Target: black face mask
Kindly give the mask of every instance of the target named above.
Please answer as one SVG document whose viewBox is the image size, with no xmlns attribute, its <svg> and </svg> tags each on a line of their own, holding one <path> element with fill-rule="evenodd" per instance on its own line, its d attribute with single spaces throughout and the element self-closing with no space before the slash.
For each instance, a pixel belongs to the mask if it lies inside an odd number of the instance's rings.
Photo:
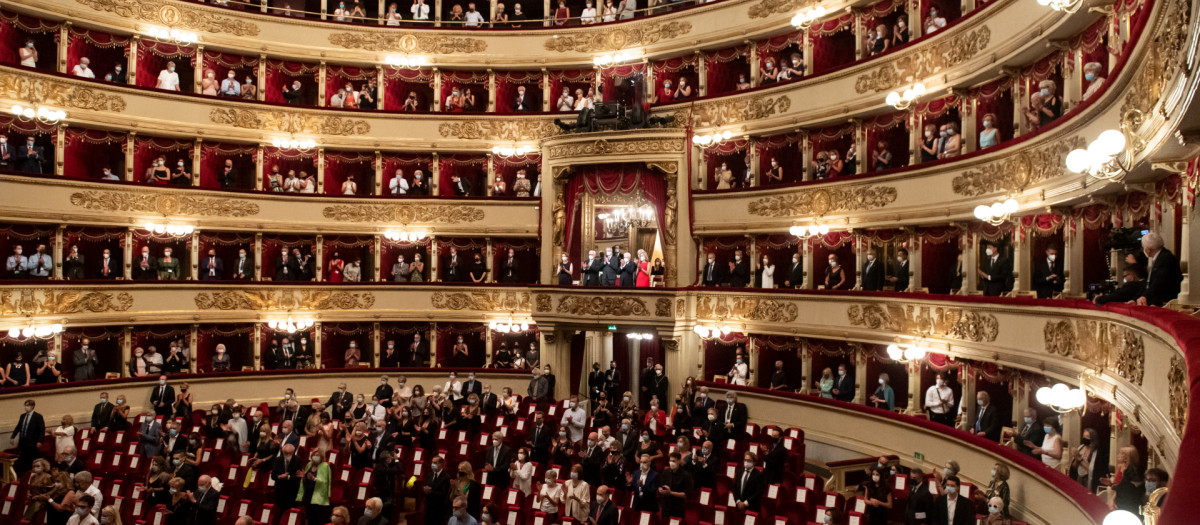
<svg viewBox="0 0 1200 525">
<path fill-rule="evenodd" d="M 1090 446 L 1092 442 L 1093 441 L 1089 438 L 1085 438 L 1087 437 L 1081 439 L 1081 444 L 1084 446 Z"/>
</svg>

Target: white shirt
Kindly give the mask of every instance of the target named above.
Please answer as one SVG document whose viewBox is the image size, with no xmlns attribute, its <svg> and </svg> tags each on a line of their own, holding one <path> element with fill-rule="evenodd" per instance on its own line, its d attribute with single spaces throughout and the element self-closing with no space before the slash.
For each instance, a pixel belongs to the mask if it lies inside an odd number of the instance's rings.
<svg viewBox="0 0 1200 525">
<path fill-rule="evenodd" d="M 564 496 L 562 483 L 556 483 L 552 489 L 548 484 L 543 484 L 539 493 L 539 497 L 541 501 L 540 510 L 548 514 L 558 514 L 558 506 L 557 501 L 561 500 Z"/>
<path fill-rule="evenodd" d="M 926 21 L 925 28 L 925 33 L 930 34 L 935 32 L 939 29 L 944 28 L 947 24 L 947 20 L 943 17 L 938 17 L 932 18 Z"/>
<path fill-rule="evenodd" d="M 461 382 L 455 379 L 455 380 L 447 380 L 443 387 L 443 391 L 452 401 L 456 401 L 462 399 L 461 388 Z"/>
<path fill-rule="evenodd" d="M 75 445 L 73 437 L 76 433 L 76 429 L 73 425 L 65 427 L 62 426 L 58 427 L 54 430 L 56 450 L 57 454 L 61 454 L 66 447 Z"/>
<path fill-rule="evenodd" d="M 587 7 L 581 12 L 582 23 L 586 25 L 595 24 L 596 11 L 595 7 Z"/>
<path fill-rule="evenodd" d="M 373 406 L 368 405 L 366 409 L 366 415 L 371 418 L 376 428 L 380 428 L 383 427 L 383 423 L 386 416 L 386 410 L 382 405 L 377 404 Z"/>
<path fill-rule="evenodd" d="M 574 97 L 570 95 L 562 96 L 558 99 L 558 111 L 572 111 L 574 108 Z"/>
<path fill-rule="evenodd" d="M 766 265 L 763 269 L 761 288 L 774 288 L 775 286 L 774 277 L 775 265 Z"/>
<path fill-rule="evenodd" d="M 560 424 L 568 430 L 570 439 L 574 443 L 578 443 L 583 440 L 585 427 L 587 418 L 584 410 L 578 406 L 574 409 L 568 409 L 564 411 Z"/>
<path fill-rule="evenodd" d="M 68 520 L 66 525 L 98 525 L 97 518 L 90 514 L 88 514 L 81 518 L 78 514 L 72 514 Z"/>
<path fill-rule="evenodd" d="M 957 503 L 957 493 L 952 496 L 947 493 L 947 515 L 952 522 L 955 513 Z"/>
<path fill-rule="evenodd" d="M 937 414 L 945 414 L 950 410 L 954 403 L 954 395 L 952 389 L 948 386 L 943 385 L 940 389 L 936 384 L 927 389 L 925 399 L 925 406 L 931 411 Z"/>
<path fill-rule="evenodd" d="M 73 73 L 75 76 L 94 79 L 95 77 L 94 73 L 89 67 L 82 64 L 77 64 L 73 69 Z"/>
<path fill-rule="evenodd" d="M 413 14 L 414 20 L 428 20 L 429 16 L 430 6 L 427 4 L 419 4 L 421 5 L 414 4 L 409 11 Z"/>
<path fill-rule="evenodd" d="M 734 385 L 741 385 L 743 386 L 747 384 L 746 382 L 748 374 L 748 365 L 745 363 L 739 363 L 734 365 L 730 372 L 731 382 Z"/>
<path fill-rule="evenodd" d="M 1044 437 L 1041 447 L 1043 451 L 1051 451 L 1055 449 L 1061 439 L 1061 436 L 1057 434 L 1049 435 L 1049 434 Z M 1049 467 L 1057 469 L 1060 465 L 1062 459 L 1057 459 L 1045 453 L 1041 455 L 1042 462 Z"/>
<path fill-rule="evenodd" d="M 389 11 L 385 17 L 386 21 L 385 25 L 390 26 L 400 26 L 399 21 L 403 19 L 399 12 Z M 415 11 L 416 6 L 412 7 Z"/>
<path fill-rule="evenodd" d="M 180 80 L 177 73 L 165 69 L 160 72 L 157 81 L 157 88 L 160 89 L 179 91 Z"/>
<path fill-rule="evenodd" d="M 477 27 L 485 22 L 483 16 L 477 11 L 471 11 L 466 13 L 465 18 L 465 25 L 469 27 Z"/>
<path fill-rule="evenodd" d="M 87 489 L 83 492 L 94 497 L 95 501 L 90 511 L 90 515 L 98 519 L 100 511 L 103 507 L 103 495 L 101 491 L 93 485 L 89 485 Z"/>
<path fill-rule="evenodd" d="M 389 190 L 392 195 L 403 195 L 407 193 L 409 186 L 406 180 L 402 177 L 394 177 L 389 183 Z"/>
</svg>

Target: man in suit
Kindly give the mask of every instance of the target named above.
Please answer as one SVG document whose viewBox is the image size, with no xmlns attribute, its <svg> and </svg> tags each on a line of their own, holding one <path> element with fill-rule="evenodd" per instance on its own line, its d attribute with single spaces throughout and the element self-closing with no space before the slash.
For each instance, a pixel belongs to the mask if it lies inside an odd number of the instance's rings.
<svg viewBox="0 0 1200 525">
<path fill-rule="evenodd" d="M 861 287 L 863 291 L 878 291 L 882 290 L 884 279 L 883 264 L 876 260 L 876 249 L 869 249 L 866 255 L 866 261 L 862 268 L 862 280 Z"/>
<path fill-rule="evenodd" d="M 63 259 L 62 264 L 63 277 L 67 280 L 80 280 L 85 278 L 85 259 L 83 255 L 79 253 L 78 246 L 73 245 Z"/>
<path fill-rule="evenodd" d="M 1048 246 L 1045 251 L 1045 259 L 1035 260 L 1033 264 L 1032 279 L 1033 287 L 1039 299 L 1048 299 L 1063 291 L 1064 284 L 1063 275 L 1063 262 L 1057 257 L 1058 249 L 1054 246 Z"/>
<path fill-rule="evenodd" d="M 525 86 L 517 86 L 517 94 L 513 102 L 512 107 L 513 112 L 518 113 L 522 113 L 534 111 L 536 105 L 540 106 L 540 101 L 534 101 L 526 96 L 526 90 Z"/>
<path fill-rule="evenodd" d="M 392 267 L 392 280 L 395 282 L 408 282 L 411 274 L 411 268 L 409 264 L 405 262 L 404 255 L 398 255 L 397 262 Z"/>
<path fill-rule="evenodd" d="M 707 261 L 702 270 L 702 286 L 715 287 L 720 286 L 724 279 L 724 273 L 717 265 L 715 261 L 715 253 L 707 253 Z"/>
<path fill-rule="evenodd" d="M 115 405 L 109 402 L 107 392 L 101 392 L 100 397 L 100 402 L 95 405 L 90 420 L 90 426 L 96 430 L 106 430 L 110 423 L 113 410 Z"/>
<path fill-rule="evenodd" d="M 303 465 L 295 453 L 296 444 L 286 443 L 281 446 L 279 455 L 273 461 L 271 475 L 275 483 L 275 509 L 280 512 L 285 512 L 293 508 L 303 475 L 302 471 Z"/>
<path fill-rule="evenodd" d="M 300 80 L 296 80 L 289 86 L 284 86 L 282 89 L 282 94 L 287 104 L 294 105 L 298 105 L 303 103 L 303 93 Z"/>
<path fill-rule="evenodd" d="M 1001 425 L 1000 416 L 997 409 L 990 404 L 990 396 L 988 392 L 984 391 L 977 392 L 977 411 L 975 423 L 972 431 L 975 435 L 999 443 L 1001 431 Z"/>
<path fill-rule="evenodd" d="M 911 525 L 928 525 L 930 522 L 933 499 L 925 480 L 923 471 L 919 467 L 915 467 L 909 471 L 908 492 L 906 507 L 906 524 Z"/>
<path fill-rule="evenodd" d="M 750 282 L 750 276 L 749 265 L 744 256 L 742 250 L 735 250 L 734 259 L 729 265 L 729 282 L 731 287 L 746 287 Z"/>
<path fill-rule="evenodd" d="M 853 377 L 849 376 L 845 363 L 838 365 L 837 375 L 834 379 L 834 386 L 832 392 L 834 399 L 847 402 L 852 402 L 855 395 L 855 381 Z"/>
<path fill-rule="evenodd" d="M 974 509 L 970 501 L 959 494 L 959 488 L 960 482 L 957 476 L 952 475 L 945 477 L 944 486 L 945 493 L 937 498 L 932 505 L 932 525 L 972 525 L 976 522 Z"/>
<path fill-rule="evenodd" d="M 461 381 L 460 395 L 461 394 L 460 399 L 466 401 L 470 394 L 474 393 L 477 397 L 482 397 L 482 383 L 475 378 L 474 372 L 469 372 L 466 381 Z"/>
<path fill-rule="evenodd" d="M 765 489 L 762 473 L 755 468 L 756 462 L 755 453 L 747 451 L 743 457 L 743 464 L 739 466 L 732 481 L 732 495 L 738 510 L 758 512 L 760 507 L 762 495 Z"/>
<path fill-rule="evenodd" d="M 425 496 L 425 510 L 424 521 L 426 525 L 443 525 L 448 522 L 450 513 L 450 477 L 444 472 L 445 460 L 439 456 L 435 456 L 432 460 L 429 473 L 426 477 L 422 490 Z"/>
<path fill-rule="evenodd" d="M 509 467 L 512 461 L 512 450 L 503 443 L 505 435 L 501 432 L 497 431 L 492 433 L 492 442 L 485 455 L 485 464 L 482 470 L 487 473 L 487 483 L 494 486 L 496 490 L 502 493 L 510 486 L 510 474 Z"/>
<path fill-rule="evenodd" d="M 998 246 L 988 241 L 985 245 L 985 257 L 980 263 L 978 273 L 983 291 L 985 296 L 995 297 L 1003 294 L 1011 289 L 1013 268 L 1011 261 L 1001 255 Z"/>
<path fill-rule="evenodd" d="M 113 259 L 110 249 L 103 249 L 102 257 L 97 269 L 97 275 L 102 279 L 114 279 L 122 275 L 121 263 Z"/>
<path fill-rule="evenodd" d="M 420 333 L 414 333 L 413 342 L 409 346 L 402 359 L 403 366 L 423 366 L 426 362 L 428 354 L 428 349 Z"/>
<path fill-rule="evenodd" d="M 463 281 L 466 274 L 461 265 L 461 261 L 458 256 L 456 248 L 451 247 L 446 269 L 446 280 L 449 282 L 456 282 Z"/>
<path fill-rule="evenodd" d="M 531 400 L 536 402 L 546 398 L 549 394 L 549 387 L 548 380 L 542 374 L 542 370 L 539 366 L 532 369 L 532 376 L 527 387 L 527 395 Z"/>
<path fill-rule="evenodd" d="M 588 258 L 585 264 L 581 266 L 581 271 L 583 282 L 583 286 L 598 286 L 600 283 L 600 274 L 602 270 L 602 261 L 596 257 L 596 250 L 589 250 L 588 254 Z"/>
<path fill-rule="evenodd" d="M 32 136 L 28 137 L 25 145 L 17 149 L 16 154 L 16 167 L 17 171 L 32 173 L 43 173 L 43 164 L 45 160 L 43 148 L 35 144 L 35 140 Z"/>
<path fill-rule="evenodd" d="M 222 278 L 224 270 L 223 262 L 221 258 L 217 257 L 215 253 L 215 249 L 210 248 L 206 256 L 201 260 L 200 269 L 200 280 L 218 280 Z"/>
<path fill-rule="evenodd" d="M 482 384 L 482 394 L 480 397 L 480 407 L 483 414 L 490 416 L 495 415 L 499 405 L 499 399 L 497 395 L 492 392 L 489 384 Z"/>
<path fill-rule="evenodd" d="M 723 426 L 725 434 L 732 437 L 741 435 L 746 426 L 748 418 L 748 413 L 746 405 L 737 401 L 737 392 L 730 391 L 726 393 L 726 403 L 719 409 L 720 421 Z"/>
<path fill-rule="evenodd" d="M 156 415 L 169 418 L 173 413 L 174 409 L 173 405 L 176 399 L 174 387 L 167 384 L 167 377 L 163 375 L 159 377 L 159 383 L 152 391 L 150 400 Z"/>
<path fill-rule="evenodd" d="M 1102 305 L 1113 302 L 1119 302 L 1124 303 L 1136 301 L 1142 294 L 1145 288 L 1145 268 L 1138 264 L 1133 264 L 1125 267 L 1123 271 L 1122 283 L 1119 288 L 1109 293 L 1096 296 L 1092 301 L 1098 305 Z"/>
<path fill-rule="evenodd" d="M 32 399 L 27 399 L 24 403 L 24 412 L 20 417 L 10 437 L 10 445 L 17 447 L 19 456 L 14 465 L 16 472 L 21 475 L 30 470 L 34 461 L 39 458 L 38 447 L 41 443 L 45 434 L 45 426 L 43 416 L 35 411 L 36 402 Z"/>
<path fill-rule="evenodd" d="M 549 457 L 550 444 L 554 435 L 554 430 L 545 424 L 545 417 L 543 411 L 539 410 L 534 413 L 534 422 L 532 427 L 529 431 L 529 439 L 527 445 L 531 454 L 531 460 L 540 464 L 544 464 Z"/>
<path fill-rule="evenodd" d="M 141 247 L 141 254 L 133 261 L 132 276 L 133 280 L 156 280 L 158 275 L 158 261 L 150 255 L 150 251 L 148 246 Z"/>
<path fill-rule="evenodd" d="M 639 469 L 631 474 L 627 474 L 627 489 L 633 496 L 632 510 L 639 512 L 646 512 L 657 513 L 659 509 L 658 498 L 659 476 L 651 467 L 652 462 L 649 455 L 643 454 L 639 459 Z"/>
<path fill-rule="evenodd" d="M 619 272 L 619 263 L 614 262 L 614 257 L 612 248 L 606 248 L 604 256 L 601 262 L 601 285 L 607 287 L 615 286 Z M 618 254 L 615 259 L 620 258 Z"/>
<path fill-rule="evenodd" d="M 295 274 L 303 281 L 312 281 L 315 277 L 315 264 L 313 260 L 312 254 L 302 254 L 300 248 L 293 248 L 292 253 L 292 257 L 296 270 Z"/>
<path fill-rule="evenodd" d="M 706 414 L 708 409 L 714 408 L 715 404 L 714 400 L 709 395 L 708 388 L 705 386 L 701 386 L 697 392 L 694 399 L 694 404 L 691 411 L 694 415 L 694 419 L 702 417 Z"/>
<path fill-rule="evenodd" d="M 636 262 L 634 262 L 630 253 L 626 252 L 622 258 L 620 266 L 620 280 L 619 282 L 621 287 L 634 287 L 636 283 L 636 278 L 638 270 L 638 266 Z"/>
<path fill-rule="evenodd" d="M 0 134 L 0 169 L 5 170 L 13 169 L 12 168 L 15 162 L 13 147 L 8 144 L 7 135 Z"/>
<path fill-rule="evenodd" d="M 595 501 L 591 505 L 586 525 L 617 525 L 619 517 L 617 506 L 610 501 L 610 491 L 609 487 L 605 485 L 601 485 L 596 491 Z"/>
<path fill-rule="evenodd" d="M 286 445 L 291 445 L 294 447 L 299 447 L 299 436 L 294 430 L 296 422 L 292 419 L 283 419 L 280 424 L 279 431 L 279 442 L 281 446 Z M 298 406 L 294 400 L 291 401 L 292 407 L 289 411 L 294 419 L 300 420 Z"/>
<path fill-rule="evenodd" d="M 720 457 L 713 442 L 706 440 L 701 444 L 701 448 L 689 457 L 689 467 L 692 473 L 696 486 L 703 488 L 715 488 L 715 482 L 716 470 L 720 463 Z"/>
<path fill-rule="evenodd" d="M 226 159 L 221 172 L 218 176 L 220 186 L 226 189 L 237 187 L 238 175 L 233 166 L 232 159 Z"/>
<path fill-rule="evenodd" d="M 458 197 L 466 197 L 471 195 L 472 187 L 470 181 L 457 175 L 452 175 L 451 179 L 454 195 Z"/>
<path fill-rule="evenodd" d="M 182 451 L 186 452 L 188 439 L 181 435 L 180 430 L 180 425 L 174 421 L 169 421 L 165 424 L 166 430 L 165 436 L 161 442 L 159 454 L 169 462 L 176 452 Z"/>
<path fill-rule="evenodd" d="M 909 255 L 906 249 L 901 248 L 897 251 L 896 262 L 891 275 L 886 278 L 893 286 L 893 290 L 899 292 L 907 291 L 910 283 L 910 276 Z"/>
<path fill-rule="evenodd" d="M 600 474 L 605 462 L 607 458 L 607 450 L 597 432 L 591 432 L 588 436 L 580 452 L 581 458 L 580 460 L 583 467 L 583 479 L 590 485 L 599 484 L 601 479 Z"/>
<path fill-rule="evenodd" d="M 354 395 L 348 392 L 345 383 L 339 383 L 337 390 L 332 393 L 326 405 L 330 409 L 332 420 L 341 420 L 346 413 L 350 410 L 353 405 Z"/>
<path fill-rule="evenodd" d="M 161 421 L 156 417 L 146 417 L 141 426 L 139 434 L 141 443 L 143 456 L 150 458 L 157 456 L 162 445 L 162 441 L 163 429 Z"/>
<path fill-rule="evenodd" d="M 276 257 L 274 275 L 274 281 L 291 281 L 300 279 L 299 272 L 299 261 L 291 257 L 286 248 L 281 248 L 279 255 Z"/>
<path fill-rule="evenodd" d="M 774 428 L 771 433 L 772 439 L 771 447 L 764 459 L 764 467 L 763 471 L 765 483 L 769 485 L 774 484 L 778 484 L 782 482 L 788 452 L 784 444 L 782 432 L 779 428 Z"/>
<path fill-rule="evenodd" d="M 217 523 L 217 506 L 220 496 L 217 490 L 212 487 L 212 481 L 210 476 L 206 475 L 201 475 L 198 480 L 197 485 L 197 490 L 189 494 L 189 499 L 194 505 L 194 518 L 193 523 Z"/>
<path fill-rule="evenodd" d="M 499 275 L 501 283 L 517 283 L 519 274 L 519 263 L 515 258 L 515 250 L 509 249 L 507 252 L 507 256 L 500 266 L 500 270 Z"/>
<path fill-rule="evenodd" d="M 233 270 L 232 275 L 234 280 L 249 280 L 254 270 L 254 262 L 248 258 L 247 250 L 243 248 L 238 251 L 238 258 L 233 264 Z"/>
<path fill-rule="evenodd" d="M 1176 256 L 1164 247 L 1164 241 L 1158 233 L 1152 231 L 1144 235 L 1141 240 L 1143 250 L 1148 259 L 1147 265 L 1148 273 L 1145 290 L 1136 300 L 1136 304 L 1144 306 L 1162 306 L 1178 297 L 1182 277 L 1179 261 Z"/>
<path fill-rule="evenodd" d="M 1018 451 L 1040 461 L 1041 457 L 1040 454 L 1034 454 L 1031 447 L 1029 447 L 1024 443 L 1027 441 L 1037 444 L 1041 444 L 1044 439 L 1044 430 L 1037 413 L 1031 406 L 1024 409 L 1023 420 L 1014 439 Z"/>
<path fill-rule="evenodd" d="M 90 339 L 84 338 L 81 342 L 80 347 L 74 351 L 73 357 L 74 371 L 73 373 L 75 381 L 83 381 L 97 379 L 96 368 L 98 360 L 95 350 L 90 347 Z"/>
<path fill-rule="evenodd" d="M 619 245 L 614 245 L 612 248 L 612 257 L 605 261 L 613 268 L 614 276 L 613 286 L 621 286 L 622 284 L 619 279 L 620 274 L 624 265 L 623 257 L 623 253 Z"/>
<path fill-rule="evenodd" d="M 629 419 L 623 419 L 619 428 L 613 435 L 613 441 L 617 446 L 623 456 L 631 461 L 636 450 L 638 439 L 637 431 L 634 430 Z"/>
<path fill-rule="evenodd" d="M 792 261 L 788 271 L 787 277 L 784 282 L 784 288 L 799 288 L 803 286 L 804 278 L 804 269 L 801 262 L 801 257 L 798 253 L 792 255 Z"/>
</svg>

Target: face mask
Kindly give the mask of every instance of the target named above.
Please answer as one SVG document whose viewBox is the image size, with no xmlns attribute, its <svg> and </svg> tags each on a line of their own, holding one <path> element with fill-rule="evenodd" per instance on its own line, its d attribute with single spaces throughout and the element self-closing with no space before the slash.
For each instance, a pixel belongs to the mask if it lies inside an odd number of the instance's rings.
<svg viewBox="0 0 1200 525">
<path fill-rule="evenodd" d="M 1095 78 L 1095 74 L 1091 73 L 1086 73 L 1085 75 L 1085 79 L 1090 82 L 1094 80 Z"/>
<path fill-rule="evenodd" d="M 879 475 L 877 474 L 872 476 L 872 481 L 878 483 L 880 480 L 881 479 Z"/>
<path fill-rule="evenodd" d="M 996 506 L 990 505 L 989 504 L 988 509 L 988 510 L 990 514 L 997 514 L 1000 512 L 1000 508 Z"/>
<path fill-rule="evenodd" d="M 845 370 L 839 370 L 838 373 L 839 376 L 845 376 L 846 372 Z"/>
<path fill-rule="evenodd" d="M 1153 491 L 1157 489 L 1157 481 L 1153 481 L 1147 480 L 1145 484 L 1146 493 L 1149 494 L 1153 492 Z"/>
<path fill-rule="evenodd" d="M 986 127 L 991 127 L 992 125 L 992 121 L 989 120 L 985 120 L 982 124 Z"/>
<path fill-rule="evenodd" d="M 175 67 L 170 67 L 169 70 L 170 72 L 174 72 L 175 71 Z"/>
<path fill-rule="evenodd" d="M 1049 97 L 1050 96 L 1049 89 L 1044 88 L 1040 90 L 1040 92 L 1043 98 Z"/>
<path fill-rule="evenodd" d="M 1048 435 L 1052 433 L 1053 429 L 1053 428 L 1049 426 L 1045 426 L 1043 427 L 1044 433 Z"/>
<path fill-rule="evenodd" d="M 885 382 L 881 377 L 878 381 L 880 385 L 884 385 Z"/>
<path fill-rule="evenodd" d="M 173 459 L 172 462 L 172 464 L 178 466 L 181 462 L 181 460 L 177 459 Z M 174 490 L 174 489 L 172 489 L 172 493 L 176 492 Z"/>
<path fill-rule="evenodd" d="M 175 494 L 177 493 L 177 489 L 172 488 L 169 491 L 170 494 Z M 178 460 L 176 460 L 175 463 L 178 463 Z"/>
<path fill-rule="evenodd" d="M 714 421 L 716 420 L 716 416 L 713 414 L 709 414 L 708 416 L 708 420 L 710 421 Z"/>
<path fill-rule="evenodd" d="M 956 495 L 957 491 L 957 487 L 955 487 L 949 486 L 945 488 L 946 493 L 950 496 L 952 496 Z"/>
<path fill-rule="evenodd" d="M 526 454 L 522 453 L 520 454 L 518 454 L 518 458 L 520 461 L 524 461 L 526 458 Z"/>
</svg>

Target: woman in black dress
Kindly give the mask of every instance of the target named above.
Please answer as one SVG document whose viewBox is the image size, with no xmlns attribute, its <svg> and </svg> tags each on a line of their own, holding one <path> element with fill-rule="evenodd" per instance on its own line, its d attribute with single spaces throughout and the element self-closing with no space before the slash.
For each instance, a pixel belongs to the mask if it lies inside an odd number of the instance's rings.
<svg viewBox="0 0 1200 525">
<path fill-rule="evenodd" d="M 564 253 L 561 257 L 561 261 L 558 266 L 558 284 L 562 286 L 568 286 L 572 284 L 573 264 L 569 262 L 568 255 Z"/>
<path fill-rule="evenodd" d="M 366 425 L 360 422 L 355 424 L 353 434 L 346 444 L 350 455 L 350 462 L 353 467 L 357 469 L 363 469 L 371 466 L 371 438 L 366 431 Z"/>
<path fill-rule="evenodd" d="M 864 482 L 866 503 L 867 505 L 865 513 L 868 525 L 887 525 L 890 512 L 893 503 L 892 492 L 887 483 L 888 477 L 886 470 L 876 468 L 872 470 L 870 481 Z"/>
</svg>

